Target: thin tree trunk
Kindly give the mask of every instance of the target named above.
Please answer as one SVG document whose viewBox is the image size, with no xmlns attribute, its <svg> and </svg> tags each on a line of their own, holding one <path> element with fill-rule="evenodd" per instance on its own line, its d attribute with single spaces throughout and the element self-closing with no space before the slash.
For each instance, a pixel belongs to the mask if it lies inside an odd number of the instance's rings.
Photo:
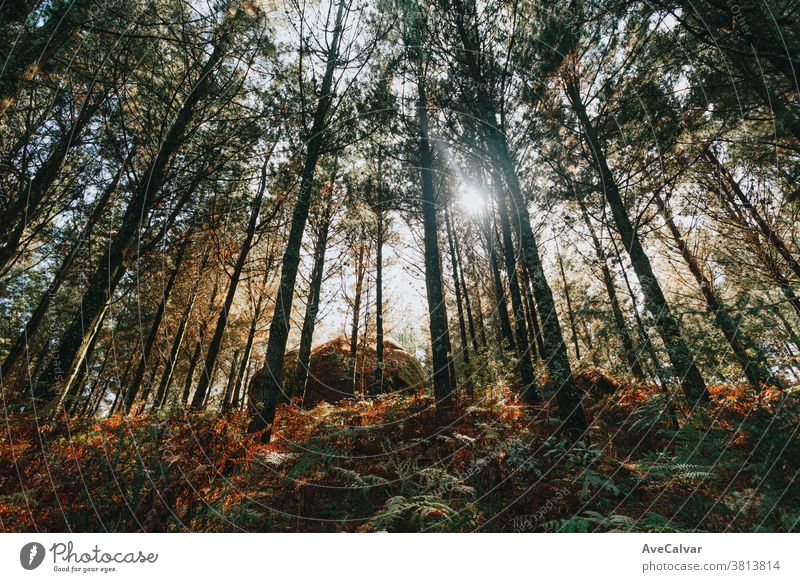
<svg viewBox="0 0 800 582">
<path fill-rule="evenodd" d="M 98 340 L 101 334 L 97 332 L 92 338 L 87 349 L 87 355 L 77 371 L 74 381 L 70 389 L 63 394 L 58 406 L 54 412 L 58 414 L 63 411 L 70 415 L 74 411 L 76 406 L 82 395 L 84 388 L 84 383 L 90 372 L 92 356 Z"/>
<path fill-rule="evenodd" d="M 570 325 L 574 348 L 577 360 L 581 361 L 581 356 L 575 315 L 573 309 L 564 267 L 560 250 L 557 249 L 557 260 L 564 290 L 568 318 Z"/>
<path fill-rule="evenodd" d="M 456 254 L 456 262 L 458 269 L 466 310 L 468 325 L 473 348 L 477 352 L 479 348 L 470 296 L 469 289 L 466 283 L 464 271 L 464 266 L 458 238 L 454 236 L 454 242 Z"/>
<path fill-rule="evenodd" d="M 680 327 L 656 277 L 649 259 L 644 250 L 638 233 L 630 221 L 612 173 L 600 145 L 598 137 L 581 100 L 577 86 L 570 80 L 567 84 L 567 91 L 570 102 L 581 124 L 592 154 L 592 159 L 603 185 L 603 189 L 613 217 L 640 283 L 644 295 L 646 306 L 654 318 L 661 337 L 667 349 L 668 355 L 686 396 L 692 402 L 709 401 L 710 397 L 701 374 L 682 336 Z"/>
<path fill-rule="evenodd" d="M 465 364 L 469 364 L 469 346 L 465 320 L 460 281 L 458 275 L 458 265 L 455 251 L 453 230 L 450 218 L 448 205 L 444 205 L 444 213 L 447 238 L 453 275 L 453 279 L 456 301 L 458 324 L 463 354 L 463 360 Z"/>
<path fill-rule="evenodd" d="M 384 391 L 384 338 L 383 315 L 383 252 L 385 211 L 383 207 L 384 202 L 383 197 L 382 169 L 379 158 L 379 166 L 376 196 L 376 296 L 375 304 L 376 314 L 376 384 L 374 391 L 381 395 Z"/>
<path fill-rule="evenodd" d="M 134 359 L 130 359 L 127 364 L 124 372 L 118 383 L 114 399 L 108 413 L 108 417 L 112 416 L 118 409 L 118 405 L 121 404 L 123 397 L 123 393 L 127 385 L 127 380 L 131 371 L 133 368 Z"/>
<path fill-rule="evenodd" d="M 233 392 L 234 387 L 238 370 L 238 361 L 240 354 L 240 350 L 233 351 L 234 352 L 230 367 L 229 374 L 221 405 L 221 411 L 223 414 L 227 414 L 231 408 Z"/>
<path fill-rule="evenodd" d="M 329 183 L 330 190 L 324 202 L 317 226 L 318 230 L 313 252 L 314 262 L 310 279 L 306 308 L 302 326 L 294 386 L 289 388 L 304 399 L 309 370 L 314 331 L 319 310 L 320 295 L 323 278 L 329 231 L 332 217 L 333 195 L 333 190 L 336 178 L 335 168 Z"/>
<path fill-rule="evenodd" d="M 209 390 L 229 316 L 237 290 L 239 281 L 251 249 L 257 228 L 267 181 L 267 172 L 271 151 L 269 151 L 262 165 L 259 186 L 251 210 L 245 238 L 232 273 L 225 300 L 217 320 L 216 327 L 209 346 L 206 358 L 191 405 L 193 409 L 200 409 Z"/>
<path fill-rule="evenodd" d="M 188 237 L 181 242 L 172 272 L 164 288 L 161 300 L 153 317 L 153 321 L 148 335 L 142 349 L 142 353 L 131 383 L 126 393 L 124 403 L 125 412 L 129 413 L 139 393 L 140 386 L 145 375 L 147 364 L 150 359 L 151 353 L 158 337 L 158 333 L 171 294 L 183 261 L 189 241 Z M 147 402 L 152 386 L 152 377 L 149 373 L 142 396 L 143 403 Z"/>
<path fill-rule="evenodd" d="M 522 282 L 528 310 L 531 332 L 539 357 L 543 357 L 544 351 L 543 339 L 537 311 L 537 307 L 532 292 L 530 277 L 527 270 L 523 263 L 520 269 Z"/>
<path fill-rule="evenodd" d="M 640 380 L 644 380 L 644 373 L 638 360 L 633 341 L 628 330 L 622 310 L 618 299 L 616 290 L 608 263 L 607 258 L 590 218 L 584 202 L 580 195 L 576 192 L 576 197 L 584 223 L 588 229 L 602 273 L 603 280 L 610 303 L 613 317 L 615 324 L 629 368 L 635 377 Z"/>
<path fill-rule="evenodd" d="M 201 69 L 198 81 L 190 92 L 141 180 L 141 186 L 133 195 L 126 209 L 123 219 L 106 255 L 102 258 L 67 331 L 62 338 L 53 358 L 33 389 L 34 396 L 46 401 L 54 398 L 59 390 L 68 391 L 83 360 L 89 342 L 101 325 L 118 284 L 126 272 L 125 259 L 131 246 L 150 211 L 175 157 L 190 127 L 200 110 L 199 103 L 210 91 L 214 85 L 212 73 L 222 59 L 227 49 L 228 34 L 223 34 L 217 43 L 212 54 Z"/>
<path fill-rule="evenodd" d="M 364 265 L 366 241 L 365 237 L 366 235 L 364 227 L 362 223 L 361 228 L 355 267 L 356 273 L 356 280 L 355 293 L 353 305 L 353 315 L 350 338 L 350 364 L 353 370 L 353 392 L 356 393 L 357 373 L 357 356 L 359 333 L 360 316 L 363 288 L 364 278 L 366 269 Z"/>
<path fill-rule="evenodd" d="M 680 253 L 696 281 L 705 300 L 707 309 L 714 319 L 718 327 L 723 334 L 740 365 L 745 376 L 755 390 L 760 391 L 762 382 L 769 382 L 774 383 L 775 379 L 767 372 L 769 365 L 764 361 L 759 349 L 743 334 L 738 325 L 727 311 L 713 288 L 712 283 L 704 274 L 696 258 L 692 253 L 674 221 L 670 209 L 657 191 L 654 199 L 677 246 Z M 750 353 L 756 354 L 755 358 L 751 357 Z"/>
<path fill-rule="evenodd" d="M 477 323 L 479 328 L 478 333 L 481 341 L 481 345 L 484 349 L 488 349 L 488 339 L 486 335 L 486 325 L 484 319 L 481 295 L 481 289 L 479 284 L 476 288 L 475 298 L 476 302 L 476 311 Z"/>
<path fill-rule="evenodd" d="M 503 175 L 511 195 L 510 206 L 514 209 L 513 224 L 516 229 L 522 252 L 522 257 L 531 279 L 533 293 L 542 316 L 543 358 L 547 366 L 551 381 L 556 391 L 556 401 L 565 431 L 574 439 L 579 438 L 588 429 L 581 405 L 582 396 L 575 384 L 561 328 L 557 318 L 552 291 L 546 279 L 531 225 L 526 200 L 522 192 L 503 134 L 495 127 L 493 133 L 493 148 L 495 157 L 501 165 Z"/>
<path fill-rule="evenodd" d="M 203 332 L 201 332 L 190 360 L 185 378 L 181 401 L 185 409 L 187 407 L 192 386 L 195 369 L 202 355 Z"/>
<path fill-rule="evenodd" d="M 210 247 L 207 247 L 197 273 L 188 301 L 174 337 L 170 352 L 166 361 L 154 402 L 152 408 L 154 411 L 160 409 L 166 401 L 173 378 L 175 369 L 191 315 L 199 292 L 201 279 L 207 266 L 210 255 Z"/>
<path fill-rule="evenodd" d="M 493 229 L 488 225 L 488 217 L 484 227 L 487 243 L 487 251 L 493 280 L 496 299 L 496 308 L 500 324 L 500 337 L 501 341 L 505 340 L 513 351 L 517 350 L 516 344 L 510 322 L 506 298 L 502 280 L 495 251 L 495 239 Z"/>
<path fill-rule="evenodd" d="M 622 260 L 621 253 L 614 238 L 608 229 L 611 239 L 616 261 L 620 266 L 620 272 L 622 276 L 625 287 L 631 300 L 631 306 L 637 330 L 647 353 L 651 359 L 653 375 L 655 379 L 661 386 L 666 387 L 666 383 L 662 380 L 663 374 L 661 363 L 656 350 L 650 338 L 649 334 L 643 321 L 637 305 L 637 298 Z"/>
<path fill-rule="evenodd" d="M 769 225 L 766 220 L 754 206 L 748 197 L 742 190 L 739 184 L 730 173 L 711 152 L 710 148 L 705 148 L 704 153 L 709 162 L 716 168 L 722 178 L 723 190 L 730 192 L 730 198 L 735 198 L 746 210 L 757 226 L 763 237 L 780 255 L 786 262 L 795 275 L 800 279 L 800 264 L 789 249 L 783 240 Z"/>
<path fill-rule="evenodd" d="M 493 182 L 498 214 L 500 218 L 502 241 L 502 249 L 514 316 L 518 360 L 516 366 L 521 384 L 521 393 L 524 400 L 530 403 L 538 403 L 541 399 L 535 384 L 528 333 L 525 323 L 525 314 L 517 274 L 517 265 L 505 191 L 498 173 L 493 173 Z"/>
<path fill-rule="evenodd" d="M 339 41 L 342 33 L 345 1 L 339 0 L 332 39 L 327 55 L 326 71 L 321 84 L 318 102 L 308 143 L 305 162 L 300 181 L 300 185 L 292 215 L 290 231 L 282 263 L 281 276 L 270 331 L 265 362 L 266 371 L 254 381 L 250 405 L 253 417 L 248 427 L 248 432 L 262 432 L 261 442 L 268 442 L 271 436 L 271 429 L 281 389 L 285 350 L 288 337 L 294 290 L 298 270 L 302 240 L 308 216 L 312 188 L 317 164 L 326 134 L 327 119 L 333 98 L 333 78 L 339 57 Z"/>
<path fill-rule="evenodd" d="M 88 394 L 83 403 L 78 413 L 79 415 L 84 416 L 91 410 L 95 409 L 96 392 L 101 383 L 109 358 L 112 349 L 106 349 L 104 355 L 103 360 L 97 372 L 97 375 Z"/>
<path fill-rule="evenodd" d="M 252 350 L 259 320 L 260 320 L 263 296 L 260 296 L 256 304 L 253 316 L 248 333 L 248 338 L 246 343 L 234 392 L 234 400 L 232 406 L 238 409 L 240 400 L 241 390 L 244 384 L 245 378 L 248 377 L 248 367 L 250 364 Z"/>
</svg>

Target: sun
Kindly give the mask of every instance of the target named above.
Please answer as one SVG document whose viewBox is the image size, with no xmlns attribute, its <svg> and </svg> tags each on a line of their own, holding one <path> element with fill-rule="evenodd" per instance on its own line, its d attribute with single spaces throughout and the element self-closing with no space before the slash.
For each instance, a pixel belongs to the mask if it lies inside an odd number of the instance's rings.
<svg viewBox="0 0 800 582">
<path fill-rule="evenodd" d="M 476 215 L 483 213 L 486 207 L 487 202 L 485 193 L 479 189 L 471 186 L 463 186 L 459 192 L 459 202 L 463 209 L 468 213 Z"/>
</svg>

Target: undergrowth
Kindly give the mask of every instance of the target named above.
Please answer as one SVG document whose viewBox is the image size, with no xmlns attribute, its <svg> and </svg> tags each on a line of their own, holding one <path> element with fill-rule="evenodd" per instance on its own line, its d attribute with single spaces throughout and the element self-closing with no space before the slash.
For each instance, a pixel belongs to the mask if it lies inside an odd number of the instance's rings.
<svg viewBox="0 0 800 582">
<path fill-rule="evenodd" d="M 8 417 L 0 447 L 0 525 L 4 531 L 513 531 L 589 532 L 594 531 L 800 531 L 799 441 L 800 409 L 797 390 L 752 395 L 740 387 L 715 387 L 712 405 L 692 412 L 676 405 L 674 416 L 665 413 L 664 398 L 656 388 L 621 385 L 614 394 L 588 395 L 584 403 L 592 422 L 590 434 L 576 444 L 559 437 L 548 406 L 525 407 L 500 385 L 472 404 L 457 403 L 446 415 L 436 415 L 431 398 L 422 393 L 385 395 L 369 401 L 349 401 L 302 411 L 287 404 L 279 410 L 272 444 L 254 444 L 245 433 L 247 419 L 240 415 L 168 413 L 90 420 L 70 418 L 43 426 L 22 415 Z"/>
</svg>

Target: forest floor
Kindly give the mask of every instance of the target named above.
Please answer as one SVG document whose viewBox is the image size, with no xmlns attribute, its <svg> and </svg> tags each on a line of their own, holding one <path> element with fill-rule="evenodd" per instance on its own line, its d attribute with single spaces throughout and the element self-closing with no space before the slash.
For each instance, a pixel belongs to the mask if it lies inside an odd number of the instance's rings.
<svg viewBox="0 0 800 582">
<path fill-rule="evenodd" d="M 0 449 L 0 528 L 5 531 L 746 531 L 798 531 L 800 527 L 800 390 L 753 392 L 740 386 L 714 386 L 712 403 L 698 411 L 678 407 L 671 419 L 661 389 L 609 381 L 612 391 L 589 391 L 583 404 L 591 421 L 590 438 L 572 446 L 558 436 L 553 410 L 520 405 L 506 386 L 497 386 L 475 399 L 479 404 L 456 402 L 445 416 L 434 413 L 431 397 L 419 392 L 384 395 L 372 400 L 351 400 L 303 410 L 289 404 L 280 407 L 271 444 L 254 444 L 245 433 L 245 415 L 166 413 L 90 420 L 72 419 L 41 425 L 28 416 L 5 417 Z"/>
</svg>

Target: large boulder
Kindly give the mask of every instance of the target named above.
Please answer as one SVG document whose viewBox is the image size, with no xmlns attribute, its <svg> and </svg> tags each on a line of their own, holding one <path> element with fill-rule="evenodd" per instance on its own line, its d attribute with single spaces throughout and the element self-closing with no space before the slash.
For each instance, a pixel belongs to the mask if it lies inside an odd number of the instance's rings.
<svg viewBox="0 0 800 582">
<path fill-rule="evenodd" d="M 304 406 L 313 406 L 320 402 L 334 402 L 359 395 L 375 394 L 381 391 L 378 386 L 377 357 L 374 342 L 358 350 L 355 369 L 350 357 L 350 346 L 346 338 L 339 336 L 313 348 L 310 357 L 308 378 L 304 394 L 298 393 L 295 384 L 298 356 L 298 349 L 287 352 L 284 358 L 284 393 L 301 398 Z M 426 382 L 425 373 L 417 358 L 408 352 L 396 341 L 387 337 L 384 341 L 384 355 L 383 392 L 388 392 L 419 387 Z M 263 369 L 256 374 L 265 373 Z"/>
</svg>

